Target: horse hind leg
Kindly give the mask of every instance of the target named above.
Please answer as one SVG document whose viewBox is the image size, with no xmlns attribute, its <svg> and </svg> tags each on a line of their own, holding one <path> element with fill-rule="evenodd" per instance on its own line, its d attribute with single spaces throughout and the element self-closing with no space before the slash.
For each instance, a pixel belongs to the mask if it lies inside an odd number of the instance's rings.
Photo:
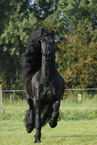
<svg viewBox="0 0 97 145">
<path fill-rule="evenodd" d="M 27 132 L 30 133 L 31 133 L 35 126 L 35 118 L 33 106 L 33 100 L 32 99 L 27 97 L 27 101 L 29 105 L 29 109 L 28 109 L 24 120 L 26 127 Z"/>
<path fill-rule="evenodd" d="M 59 115 L 59 111 L 60 103 L 60 99 L 54 103 L 53 106 L 52 118 L 49 120 L 49 124 L 51 128 L 55 128 L 57 126 L 57 122 Z"/>
</svg>

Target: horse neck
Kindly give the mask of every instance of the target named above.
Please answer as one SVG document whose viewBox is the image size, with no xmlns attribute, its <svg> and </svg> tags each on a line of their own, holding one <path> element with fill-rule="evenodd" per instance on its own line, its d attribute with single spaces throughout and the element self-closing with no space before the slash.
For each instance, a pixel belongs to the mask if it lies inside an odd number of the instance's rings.
<svg viewBox="0 0 97 145">
<path fill-rule="evenodd" d="M 46 85 L 50 83 L 48 82 L 50 82 L 53 75 L 55 74 L 56 70 L 55 58 L 55 54 L 53 54 L 51 60 L 47 61 L 45 61 L 45 57 L 43 54 L 42 59 L 42 63 L 41 70 L 42 82 L 46 84 Z"/>
</svg>

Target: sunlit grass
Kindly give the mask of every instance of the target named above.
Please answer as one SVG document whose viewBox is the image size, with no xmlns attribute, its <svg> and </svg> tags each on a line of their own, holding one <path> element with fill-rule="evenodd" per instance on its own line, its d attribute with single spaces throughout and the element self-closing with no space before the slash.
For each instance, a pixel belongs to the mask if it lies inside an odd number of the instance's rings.
<svg viewBox="0 0 97 145">
<path fill-rule="evenodd" d="M 75 97 L 71 95 L 71 98 L 66 99 L 62 100 L 61 105 L 60 113 L 60 117 L 58 122 L 58 126 L 54 129 L 50 128 L 48 124 L 42 128 L 42 136 L 40 145 L 51 145 L 49 144 L 58 145 L 96 145 L 97 143 L 97 109 L 79 109 L 82 108 L 96 108 L 97 100 L 97 94 L 93 97 L 82 96 L 82 100 L 79 102 L 76 95 Z M 11 101 L 8 99 L 3 99 L 3 106 L 8 107 L 26 107 L 24 108 L 3 108 L 3 113 L 0 113 L 0 145 L 27 145 L 34 144 L 34 142 L 35 128 L 34 130 L 31 134 L 27 134 L 25 128 L 25 126 L 23 120 L 25 116 L 26 111 L 28 107 L 26 100 L 15 100 Z M 68 108 L 73 106 L 73 109 Z"/>
<path fill-rule="evenodd" d="M 52 144 L 55 145 L 73 145 L 71 144 L 78 145 L 96 145 L 97 143 L 97 130 L 96 126 L 97 124 L 97 120 L 88 121 L 68 121 L 60 120 L 62 121 L 58 122 L 58 126 L 54 129 L 51 129 L 48 124 L 44 127 L 42 129 L 42 136 L 40 145 Z M 24 125 L 22 121 L 1 121 L 0 124 L 0 145 L 29 145 L 34 144 L 34 140 L 35 130 L 30 134 L 28 134 L 26 133 Z"/>
</svg>

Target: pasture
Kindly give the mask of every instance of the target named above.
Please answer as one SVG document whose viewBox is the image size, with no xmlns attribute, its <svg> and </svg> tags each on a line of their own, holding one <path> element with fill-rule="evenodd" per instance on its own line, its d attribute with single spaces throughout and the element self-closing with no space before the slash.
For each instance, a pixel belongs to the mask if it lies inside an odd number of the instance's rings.
<svg viewBox="0 0 97 145">
<path fill-rule="evenodd" d="M 42 134 L 41 143 L 37 144 L 44 145 L 51 145 L 49 144 L 56 145 L 97 145 L 97 108 L 96 110 L 97 104 L 97 96 L 96 94 L 93 98 L 89 97 L 88 98 L 86 97 L 80 102 L 74 98 L 69 98 L 62 101 L 61 106 L 60 113 L 60 117 L 58 122 L 58 126 L 54 129 L 50 128 L 48 124 L 45 125 L 42 129 Z M 0 113 L 0 145 L 29 145 L 34 144 L 34 140 L 35 130 L 30 134 L 26 133 L 25 126 L 23 121 L 27 108 L 4 108 L 3 113 Z M 4 100 L 3 101 L 3 106 L 16 107 L 27 107 L 27 105 L 26 100 L 18 100 L 10 101 L 6 99 Z M 71 107 L 71 110 L 70 108 L 63 108 L 65 107 Z M 73 108 L 72 107 L 76 107 L 74 108 L 76 109 Z"/>
</svg>

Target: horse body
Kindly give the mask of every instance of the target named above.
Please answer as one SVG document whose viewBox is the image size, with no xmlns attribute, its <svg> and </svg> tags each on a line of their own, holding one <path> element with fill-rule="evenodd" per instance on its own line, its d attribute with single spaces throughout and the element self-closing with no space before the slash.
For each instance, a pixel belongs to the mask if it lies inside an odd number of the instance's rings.
<svg viewBox="0 0 97 145">
<path fill-rule="evenodd" d="M 26 117 L 26 128 L 28 133 L 29 133 L 34 129 L 32 128 L 36 128 L 35 142 L 36 142 L 40 141 L 41 135 L 41 127 L 50 119 L 49 123 L 52 128 L 56 127 L 59 114 L 60 101 L 62 97 L 64 90 L 64 81 L 60 74 L 58 73 L 57 68 L 55 62 L 55 52 L 53 44 L 53 35 L 51 31 L 50 33 L 41 40 L 41 55 L 42 53 L 41 67 L 33 76 L 27 88 L 27 99 L 29 106 L 29 110 Z"/>
</svg>

